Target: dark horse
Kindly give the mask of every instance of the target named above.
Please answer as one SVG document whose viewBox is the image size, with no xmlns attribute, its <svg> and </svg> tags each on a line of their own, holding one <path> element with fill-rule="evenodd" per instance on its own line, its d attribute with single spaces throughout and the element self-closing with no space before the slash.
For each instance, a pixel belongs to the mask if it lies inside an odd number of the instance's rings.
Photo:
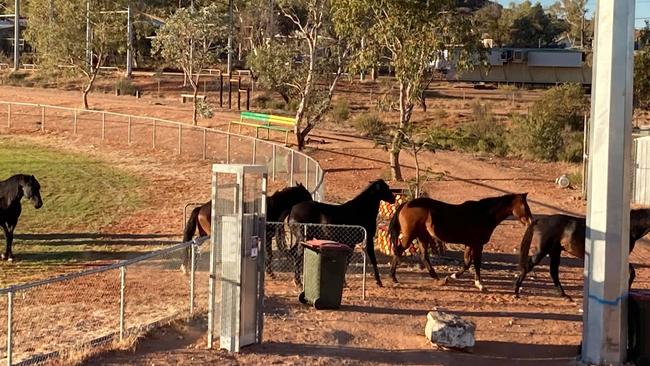
<svg viewBox="0 0 650 366">
<path fill-rule="evenodd" d="M 6 246 L 5 253 L 1 255 L 1 259 L 12 261 L 14 257 L 12 251 L 13 233 L 22 210 L 21 203 L 21 199 L 25 197 L 33 202 L 35 209 L 39 209 L 43 205 L 40 193 L 40 185 L 33 175 L 17 174 L 4 181 L 0 181 L 0 225 L 3 229 L 6 240 Z"/>
<path fill-rule="evenodd" d="M 305 201 L 313 201 L 310 192 L 299 182 L 296 186 L 283 189 L 266 198 L 267 209 L 266 218 L 267 222 L 280 222 L 285 220 L 294 205 Z M 205 236 L 210 234 L 211 230 L 211 205 L 212 201 L 208 201 L 203 205 L 194 209 L 191 214 L 186 225 L 183 240 L 185 242 L 191 241 L 198 228 L 199 236 Z M 275 225 L 267 225 L 266 232 L 266 270 L 272 276 L 271 268 L 272 252 L 272 239 L 281 226 Z M 182 268 L 184 272 L 189 258 L 189 253 L 186 253 Z"/>
<path fill-rule="evenodd" d="M 380 179 L 373 182 L 356 197 L 340 205 L 327 204 L 318 202 L 303 202 L 294 206 L 291 210 L 288 219 L 289 224 L 315 224 L 348 225 L 362 226 L 366 231 L 366 251 L 373 266 L 375 279 L 378 286 L 382 286 L 378 270 L 374 249 L 374 238 L 376 231 L 377 217 L 381 200 L 394 204 L 396 198 L 385 181 Z M 295 265 L 295 281 L 300 284 L 298 273 L 298 265 Z M 350 244 L 358 243 L 363 240 L 350 240 Z M 343 238 L 328 238 L 334 240 L 343 241 Z M 318 238 L 325 239 L 323 236 Z M 327 227 L 322 229 L 326 231 Z"/>
<path fill-rule="evenodd" d="M 520 273 L 515 281 L 514 288 L 515 295 L 519 297 L 519 291 L 523 281 L 528 273 L 548 255 L 550 256 L 550 273 L 555 287 L 561 296 L 566 298 L 571 299 L 564 291 L 559 279 L 559 268 L 562 250 L 584 260 L 585 252 L 586 219 L 584 218 L 561 214 L 556 214 L 536 218 L 526 231 L 520 244 L 519 261 Z M 650 232 L 650 209 L 636 209 L 630 211 L 630 226 L 629 249 L 630 253 L 634 249 L 636 241 Z M 529 257 L 529 251 L 533 238 L 536 233 L 538 234 L 539 248 L 532 258 Z M 635 277 L 635 270 L 630 263 L 629 268 L 629 286 L 630 288 Z"/>
<path fill-rule="evenodd" d="M 422 261 L 427 268 L 431 277 L 438 278 L 429 260 L 427 247 L 437 241 L 462 244 L 466 246 L 464 257 L 464 265 L 462 269 L 450 276 L 455 279 L 468 270 L 473 260 L 475 272 L 475 287 L 484 290 L 480 275 L 483 246 L 488 243 L 494 230 L 503 220 L 512 215 L 525 224 L 532 222 L 532 216 L 526 199 L 527 193 L 523 194 L 508 194 L 503 196 L 487 198 L 477 201 L 467 201 L 458 205 L 450 204 L 428 198 L 418 198 L 399 206 L 389 225 L 389 230 L 393 252 L 393 258 L 391 264 L 391 275 L 394 282 L 398 282 L 395 274 L 397 265 L 404 250 L 408 248 L 416 237 L 423 247 L 421 251 Z M 398 240 L 400 231 L 403 235 L 402 239 Z M 446 277 L 444 283 L 448 282 Z"/>
</svg>

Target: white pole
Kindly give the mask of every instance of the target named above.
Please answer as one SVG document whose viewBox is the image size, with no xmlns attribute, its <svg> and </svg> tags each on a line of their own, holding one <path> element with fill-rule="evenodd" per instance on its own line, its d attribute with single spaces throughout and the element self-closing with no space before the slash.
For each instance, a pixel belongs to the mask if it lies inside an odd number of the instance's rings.
<svg viewBox="0 0 650 366">
<path fill-rule="evenodd" d="M 14 71 L 18 71 L 20 66 L 20 50 L 19 52 L 20 44 L 20 0 L 15 0 L 14 24 Z"/>
<path fill-rule="evenodd" d="M 126 67 L 126 77 L 129 78 L 132 76 L 133 50 L 133 35 L 132 12 L 132 7 L 130 1 L 127 7 L 127 44 Z"/>
<path fill-rule="evenodd" d="M 90 12 L 90 0 L 87 0 L 86 3 L 86 62 L 87 70 L 90 72 L 92 69 L 92 60 L 91 39 L 92 35 L 91 31 Z"/>
<path fill-rule="evenodd" d="M 228 34 L 227 47 L 227 73 L 231 79 L 232 65 L 232 49 L 233 27 L 233 0 L 229 0 L 228 5 L 229 30 Z"/>
<path fill-rule="evenodd" d="M 625 361 L 627 337 L 627 309 L 630 190 L 632 95 L 634 16 L 634 0 L 601 0 L 597 2 L 595 46 L 592 91 L 592 123 L 590 127 L 587 232 L 585 266 L 585 278 L 582 362 L 598 365 L 611 364 L 619 365 Z"/>
</svg>

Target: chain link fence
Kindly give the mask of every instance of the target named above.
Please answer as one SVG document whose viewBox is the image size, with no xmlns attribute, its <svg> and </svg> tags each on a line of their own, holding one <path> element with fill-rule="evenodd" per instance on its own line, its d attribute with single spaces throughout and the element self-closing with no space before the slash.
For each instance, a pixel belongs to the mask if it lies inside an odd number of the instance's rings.
<svg viewBox="0 0 650 366">
<path fill-rule="evenodd" d="M 37 104 L 0 101 L 0 121 L 6 121 L 5 127 L 10 130 L 52 132 L 94 139 L 99 141 L 136 147 L 157 149 L 172 152 L 178 155 L 230 164 L 266 164 L 270 180 L 286 182 L 290 185 L 301 183 L 313 193 L 316 200 L 324 201 L 323 171 L 317 161 L 307 155 L 280 144 L 243 135 L 151 117 L 137 116 L 110 112 L 79 109 Z"/>
<path fill-rule="evenodd" d="M 348 258 L 348 264 L 346 272 L 346 283 L 350 288 L 359 286 L 358 290 L 362 299 L 365 299 L 366 272 L 367 262 L 365 248 L 367 234 L 364 228 L 360 226 L 342 225 L 308 224 L 290 224 L 282 222 L 267 222 L 266 231 L 265 266 L 267 274 L 266 281 L 292 283 L 297 286 L 301 286 L 303 282 L 303 247 L 300 243 L 306 241 L 316 239 L 332 241 L 348 245 L 353 249 Z M 273 295 L 272 287 L 269 292 L 267 285 L 267 295 Z"/>
<path fill-rule="evenodd" d="M 6 288 L 0 290 L 0 328 L 6 331 L 0 332 L 0 363 L 29 365 L 42 362 L 52 357 L 58 357 L 71 352 L 82 352 L 86 348 L 137 335 L 154 326 L 179 318 L 184 318 L 207 311 L 208 255 L 204 253 L 209 246 L 206 238 L 200 238 L 195 242 L 183 243 L 129 260 L 98 268 Z M 189 272 L 183 273 L 180 265 L 188 262 Z"/>
</svg>

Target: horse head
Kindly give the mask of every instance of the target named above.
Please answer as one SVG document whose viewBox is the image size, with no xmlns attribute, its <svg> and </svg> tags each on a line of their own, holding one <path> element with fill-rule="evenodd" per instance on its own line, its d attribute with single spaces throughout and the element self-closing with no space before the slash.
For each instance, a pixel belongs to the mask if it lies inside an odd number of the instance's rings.
<svg viewBox="0 0 650 366">
<path fill-rule="evenodd" d="M 296 186 L 292 188 L 295 192 L 295 198 L 296 198 L 295 202 L 312 201 L 313 199 L 311 194 L 307 188 L 301 183 L 296 183 Z"/>
<path fill-rule="evenodd" d="M 371 189 L 374 196 L 380 200 L 393 204 L 396 202 L 396 198 L 389 186 L 382 178 L 371 183 L 370 189 Z"/>
<path fill-rule="evenodd" d="M 512 205 L 512 213 L 522 224 L 527 225 L 531 224 L 533 220 L 532 214 L 529 207 L 527 203 L 527 193 L 520 194 L 515 194 Z"/>
<path fill-rule="evenodd" d="M 25 197 L 30 200 L 34 203 L 34 207 L 37 209 L 41 208 L 43 204 L 40 194 L 40 184 L 33 175 L 25 176 L 20 185 L 22 190 Z"/>
</svg>

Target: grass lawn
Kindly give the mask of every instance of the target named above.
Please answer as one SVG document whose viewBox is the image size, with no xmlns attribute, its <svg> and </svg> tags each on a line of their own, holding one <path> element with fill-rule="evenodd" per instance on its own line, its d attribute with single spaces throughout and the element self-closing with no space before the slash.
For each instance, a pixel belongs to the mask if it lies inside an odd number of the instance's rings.
<svg viewBox="0 0 650 366">
<path fill-rule="evenodd" d="M 100 228 L 141 207 L 144 201 L 140 187 L 144 186 L 142 179 L 127 172 L 113 168 L 107 163 L 79 154 L 75 154 L 35 145 L 25 143 L 15 139 L 0 138 L 0 179 L 5 179 L 17 173 L 31 174 L 35 176 L 41 185 L 41 194 L 43 201 L 43 207 L 36 211 L 30 201 L 23 200 L 23 210 L 15 233 L 58 233 L 75 231 L 85 233 L 97 232 Z"/>
<path fill-rule="evenodd" d="M 0 179 L 5 179 L 16 173 L 33 174 L 41 184 L 42 208 L 37 211 L 30 201 L 23 200 L 23 210 L 15 232 L 14 251 L 17 261 L 12 263 L 0 262 L 0 287 L 16 283 L 81 269 L 91 263 L 104 263 L 132 257 L 154 249 L 166 241 L 161 238 L 147 238 L 142 242 L 137 242 L 138 236 L 97 235 L 98 231 L 104 226 L 121 218 L 146 205 L 146 192 L 141 187 L 146 186 L 143 178 L 113 167 L 109 163 L 90 157 L 32 144 L 15 137 L 0 137 Z M 4 237 L 0 233 L 0 249 L 4 250 Z"/>
</svg>

